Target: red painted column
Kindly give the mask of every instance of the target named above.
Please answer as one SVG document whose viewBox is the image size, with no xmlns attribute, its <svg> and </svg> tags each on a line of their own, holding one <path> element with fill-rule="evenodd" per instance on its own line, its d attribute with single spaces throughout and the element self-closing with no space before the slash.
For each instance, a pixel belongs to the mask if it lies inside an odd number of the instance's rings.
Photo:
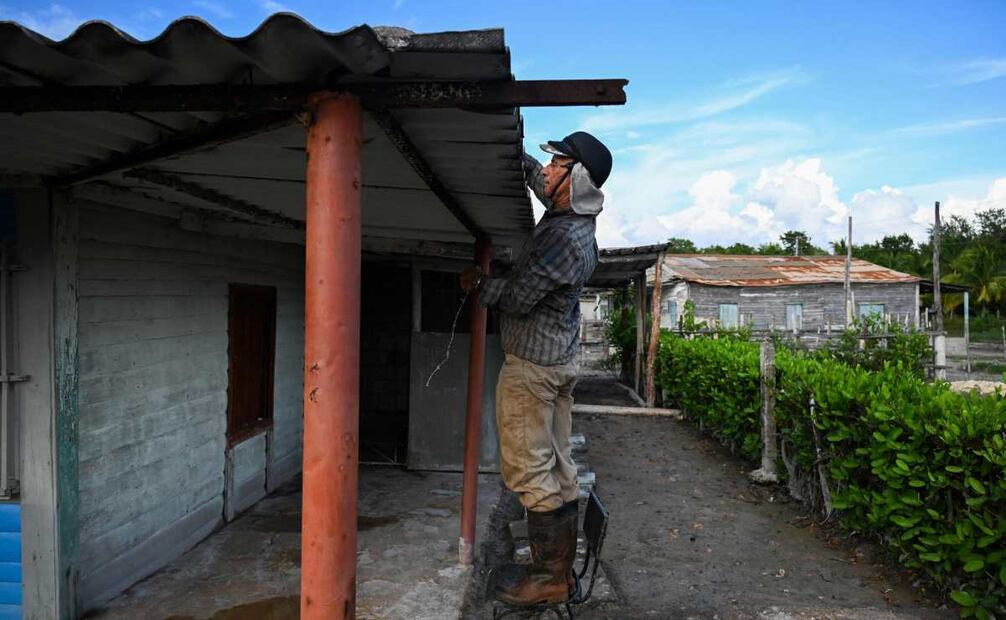
<svg viewBox="0 0 1006 620">
<path fill-rule="evenodd" d="M 478 302 L 478 292 L 472 292 L 471 298 L 470 337 L 464 455 L 463 486 L 461 518 L 461 535 L 459 541 L 459 559 L 462 564 L 471 564 L 474 559 L 474 551 L 478 494 L 478 480 L 480 445 L 482 421 L 482 402 L 484 387 L 487 312 Z M 475 246 L 475 261 L 484 273 L 489 274 L 491 245 L 487 239 L 478 239 Z"/>
<path fill-rule="evenodd" d="M 345 94 L 319 93 L 310 98 L 312 117 L 307 138 L 304 417 L 302 528 L 301 619 L 343 619 L 355 617 L 357 530 L 361 231 L 361 170 L 362 114 L 358 99 Z"/>
</svg>

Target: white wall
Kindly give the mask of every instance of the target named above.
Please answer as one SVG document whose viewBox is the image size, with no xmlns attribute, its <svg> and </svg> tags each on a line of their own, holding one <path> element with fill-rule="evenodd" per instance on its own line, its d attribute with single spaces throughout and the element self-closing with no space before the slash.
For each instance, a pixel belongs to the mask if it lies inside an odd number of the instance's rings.
<svg viewBox="0 0 1006 620">
<path fill-rule="evenodd" d="M 79 395 L 80 521 L 81 600 L 85 609 L 98 605 L 181 554 L 219 525 L 224 514 L 226 429 L 228 282 L 274 285 L 278 287 L 274 424 L 268 451 L 269 469 L 270 489 L 299 473 L 301 456 L 303 337 L 303 246 L 233 238 L 181 230 L 176 219 L 82 202 L 80 211 L 79 286 L 80 391 Z M 245 471 L 241 482 L 256 476 Z"/>
<path fill-rule="evenodd" d="M 682 315 L 684 311 L 684 305 L 688 298 L 688 283 L 681 281 L 671 283 L 663 283 L 661 293 L 661 315 L 660 322 L 661 328 L 670 329 L 676 329 L 678 326 L 678 320 Z M 677 317 L 671 317 L 668 308 L 668 301 L 676 301 L 677 313 Z"/>
</svg>

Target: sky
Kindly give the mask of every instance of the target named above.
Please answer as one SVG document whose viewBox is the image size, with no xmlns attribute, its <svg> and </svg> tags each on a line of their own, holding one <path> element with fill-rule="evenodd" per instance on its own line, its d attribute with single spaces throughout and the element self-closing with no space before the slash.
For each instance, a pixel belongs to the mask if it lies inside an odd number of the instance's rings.
<svg viewBox="0 0 1006 620">
<path fill-rule="evenodd" d="M 359 24 L 400 26 L 420 32 L 504 27 L 516 79 L 628 78 L 628 104 L 614 107 L 524 108 L 526 150 L 546 159 L 536 145 L 581 129 L 594 133 L 613 151 L 615 167 L 605 187 L 605 209 L 598 218 L 598 243 L 603 247 L 656 243 L 671 237 L 687 237 L 700 245 L 769 242 L 788 229 L 804 230 L 819 247 L 844 237 L 847 215 L 853 215 L 855 244 L 905 232 L 921 241 L 933 220 L 933 201 L 940 200 L 943 217 L 1006 205 L 1006 2 L 774 2 L 512 1 L 328 0 L 155 0 L 141 4 L 108 0 L 48 2 L 0 1 L 0 19 L 15 20 L 51 38 L 61 39 L 90 18 L 107 20 L 138 39 L 154 38 L 173 20 L 186 15 L 202 16 L 227 36 L 251 33 L 269 14 L 290 10 L 324 30 L 339 31 Z"/>
</svg>

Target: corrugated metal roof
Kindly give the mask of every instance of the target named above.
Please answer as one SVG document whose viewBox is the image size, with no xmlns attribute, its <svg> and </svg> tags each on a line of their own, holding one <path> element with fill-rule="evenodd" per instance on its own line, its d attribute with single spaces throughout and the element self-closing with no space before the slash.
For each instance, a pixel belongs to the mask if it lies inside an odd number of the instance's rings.
<svg viewBox="0 0 1006 620">
<path fill-rule="evenodd" d="M 598 264 L 586 286 L 597 288 L 606 288 L 622 286 L 630 279 L 644 273 L 654 265 L 660 253 L 666 249 L 666 244 L 651 245 L 622 248 L 609 248 L 600 250 Z"/>
<path fill-rule="evenodd" d="M 845 256 L 760 256 L 726 255 L 667 255 L 664 262 L 662 280 L 666 282 L 678 280 L 716 286 L 770 287 L 807 284 L 844 283 Z M 874 283 L 917 282 L 921 280 L 916 276 L 903 273 L 856 258 L 851 261 L 850 278 L 853 283 Z"/>
<path fill-rule="evenodd" d="M 324 84 L 343 76 L 456 80 L 512 80 L 509 55 L 502 30 L 416 34 L 404 29 L 360 26 L 338 33 L 322 32 L 294 14 L 274 14 L 246 37 L 226 37 L 202 19 L 187 17 L 173 22 L 156 38 L 140 42 L 107 22 L 88 21 L 63 41 L 53 41 L 14 22 L 0 22 L 0 86 L 258 84 Z M 395 111 L 400 124 L 445 186 L 497 244 L 515 241 L 533 228 L 533 216 L 519 161 L 523 127 L 517 108 L 484 113 L 453 109 L 415 109 Z M 60 112 L 16 115 L 0 113 L 0 186 L 4 176 L 33 179 L 58 177 L 177 136 L 196 133 L 225 118 L 221 113 L 154 113 Z M 161 160 L 145 166 L 299 221 L 304 219 L 305 130 L 292 122 L 247 138 Z M 471 235 L 441 204 L 376 123 L 366 119 L 364 141 L 364 235 L 468 242 Z M 173 189 L 114 172 L 98 179 L 103 183 L 185 207 L 220 211 L 220 206 Z"/>
</svg>

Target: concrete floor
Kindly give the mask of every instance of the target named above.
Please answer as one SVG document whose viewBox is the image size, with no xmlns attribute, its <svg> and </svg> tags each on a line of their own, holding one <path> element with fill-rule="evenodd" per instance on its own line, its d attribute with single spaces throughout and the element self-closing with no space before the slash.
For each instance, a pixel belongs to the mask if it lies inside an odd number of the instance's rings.
<svg viewBox="0 0 1006 620">
<path fill-rule="evenodd" d="M 106 620 L 144 618 L 152 620 L 285 620 L 299 617 L 301 495 L 299 480 L 278 490 L 164 569 L 136 585 L 104 607 L 86 616 Z M 397 468 L 364 468 L 360 472 L 357 616 L 360 620 L 458 618 L 470 571 L 457 563 L 458 550 L 461 474 L 412 472 Z M 480 537 L 498 493 L 498 476 L 482 475 L 479 487 L 478 530 Z"/>
</svg>

